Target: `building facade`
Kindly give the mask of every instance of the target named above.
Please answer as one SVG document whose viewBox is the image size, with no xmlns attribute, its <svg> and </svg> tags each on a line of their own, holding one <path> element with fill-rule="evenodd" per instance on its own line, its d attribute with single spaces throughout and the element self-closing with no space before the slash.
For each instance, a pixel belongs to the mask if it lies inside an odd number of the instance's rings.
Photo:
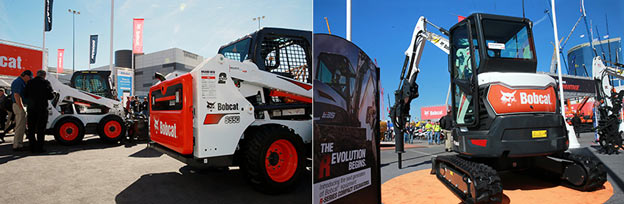
<svg viewBox="0 0 624 204">
<path fill-rule="evenodd" d="M 204 58 L 198 55 L 178 48 L 172 48 L 166 50 L 135 56 L 135 78 L 134 82 L 135 88 L 135 95 L 140 96 L 147 96 L 148 94 L 149 88 L 158 81 L 154 79 L 154 75 L 157 71 L 165 76 L 173 72 L 180 73 L 185 73 L 190 71 L 202 62 Z"/>
<path fill-rule="evenodd" d="M 568 50 L 567 55 L 568 75 L 592 77 L 592 64 L 594 53 L 589 43 L 584 43 L 573 47 Z M 619 37 L 598 41 L 593 42 L 597 54 L 606 58 L 605 60 L 619 63 L 622 62 L 622 58 L 621 39 Z M 613 85 L 620 86 L 619 79 L 617 83 Z"/>
</svg>

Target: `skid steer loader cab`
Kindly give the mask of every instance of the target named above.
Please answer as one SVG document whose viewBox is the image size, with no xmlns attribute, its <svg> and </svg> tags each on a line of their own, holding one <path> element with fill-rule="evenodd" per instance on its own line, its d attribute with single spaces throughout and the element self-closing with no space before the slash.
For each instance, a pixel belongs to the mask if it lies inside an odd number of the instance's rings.
<svg viewBox="0 0 624 204">
<path fill-rule="evenodd" d="M 110 71 L 78 71 L 73 74 L 70 82 L 70 86 L 77 89 L 100 96 L 112 99 L 116 99 L 115 95 L 112 90 L 111 85 L 109 78 L 111 73 Z"/>
<path fill-rule="evenodd" d="M 454 148 L 459 152 L 467 155 L 493 157 L 549 154 L 567 149 L 567 138 L 562 125 L 564 120 L 559 113 L 555 81 L 547 75 L 535 74 L 537 63 L 531 28 L 531 23 L 528 19 L 485 14 L 473 14 L 449 29 L 450 37 L 449 70 L 451 77 L 453 114 L 457 127 L 453 132 L 455 136 Z M 531 120 L 536 117 L 542 117 L 546 120 Z"/>
<path fill-rule="evenodd" d="M 306 31 L 276 28 L 264 28 L 259 31 L 246 36 L 220 48 L 218 53 L 223 55 L 227 58 L 242 62 L 246 60 L 252 60 L 260 70 L 268 71 L 289 78 L 293 78 L 298 81 L 307 83 L 311 83 L 311 76 L 309 67 L 311 67 L 310 51 L 311 33 Z"/>
</svg>

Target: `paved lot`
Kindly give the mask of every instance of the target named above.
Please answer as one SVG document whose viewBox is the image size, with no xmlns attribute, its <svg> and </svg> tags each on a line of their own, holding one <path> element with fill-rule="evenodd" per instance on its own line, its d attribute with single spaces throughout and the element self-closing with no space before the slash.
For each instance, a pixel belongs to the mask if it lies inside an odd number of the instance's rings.
<svg viewBox="0 0 624 204">
<path fill-rule="evenodd" d="M 191 170 L 179 161 L 146 148 L 146 144 L 122 145 L 111 145 L 103 143 L 97 136 L 87 135 L 82 144 L 68 147 L 59 145 L 53 141 L 53 136 L 48 136 L 46 145 L 47 153 L 42 155 L 34 155 L 28 152 L 12 152 L 11 147 L 12 137 L 4 138 L 8 141 L 0 145 L 0 203 L 162 203 L 311 203 L 311 179 L 304 179 L 291 193 L 277 196 L 266 195 L 255 191 L 245 182 L 238 170 L 207 172 L 199 173 Z M 307 171 L 305 176 L 309 178 L 311 174 Z"/>
<path fill-rule="evenodd" d="M 434 155 L 440 155 L 449 154 L 444 151 L 443 145 L 434 145 L 430 146 L 425 143 L 415 143 L 421 147 L 406 149 L 406 153 L 403 156 L 403 168 L 398 170 L 397 158 L 397 154 L 394 153 L 394 150 L 385 150 L 381 151 L 381 178 L 383 183 L 397 176 L 419 170 L 431 168 L 431 157 Z M 619 151 L 622 153 L 618 155 L 606 155 L 600 154 L 596 151 L 599 146 L 592 144 L 593 137 L 593 133 L 583 133 L 581 136 L 580 143 L 582 148 L 574 150 L 573 152 L 586 155 L 596 156 L 608 167 L 608 181 L 613 185 L 614 191 L 614 195 L 606 203 L 624 203 L 624 151 Z"/>
</svg>

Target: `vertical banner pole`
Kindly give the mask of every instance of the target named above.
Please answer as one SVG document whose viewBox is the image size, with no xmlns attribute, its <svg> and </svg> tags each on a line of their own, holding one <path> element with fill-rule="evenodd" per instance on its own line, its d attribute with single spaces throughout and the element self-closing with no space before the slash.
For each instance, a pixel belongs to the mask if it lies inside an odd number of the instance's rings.
<svg viewBox="0 0 624 204">
<path fill-rule="evenodd" d="M 559 86 L 560 111 L 563 117 L 565 118 L 564 96 L 562 82 L 561 66 L 561 62 L 560 55 L 556 55 Z M 551 0 L 551 8 L 553 20 L 554 35 L 555 41 L 555 47 L 556 53 L 560 53 L 559 46 L 559 41 L 557 27 L 557 23 L 555 7 L 555 0 Z M 572 149 L 579 148 L 580 146 L 577 139 L 573 128 L 569 124 L 565 123 L 566 128 L 568 131 L 569 148 Z"/>
<path fill-rule="evenodd" d="M 346 15 L 347 22 L 346 40 L 351 41 L 351 0 L 347 0 L 347 17 Z"/>
</svg>

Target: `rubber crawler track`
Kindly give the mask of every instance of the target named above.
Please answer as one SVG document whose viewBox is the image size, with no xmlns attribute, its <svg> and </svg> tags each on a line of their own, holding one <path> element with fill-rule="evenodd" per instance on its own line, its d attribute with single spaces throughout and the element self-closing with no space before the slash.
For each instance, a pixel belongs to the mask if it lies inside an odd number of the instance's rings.
<svg viewBox="0 0 624 204">
<path fill-rule="evenodd" d="M 487 165 L 466 160 L 456 155 L 449 156 L 439 156 L 434 159 L 434 166 L 436 175 L 439 180 L 457 196 L 461 199 L 463 203 L 498 203 L 502 202 L 502 192 L 503 190 L 501 180 L 496 171 Z M 456 187 L 440 175 L 440 169 L 439 168 L 442 163 L 453 168 L 452 171 L 461 175 L 469 175 L 473 185 L 475 193 L 475 196 L 463 193 L 460 189 Z"/>
<path fill-rule="evenodd" d="M 607 180 L 607 174 L 605 165 L 597 159 L 581 155 L 565 153 L 562 155 L 563 159 L 572 161 L 577 164 L 581 165 L 584 168 L 588 175 L 585 181 L 582 185 L 578 186 L 572 185 L 568 183 L 568 186 L 575 189 L 583 191 L 591 191 L 596 189 L 602 187 Z"/>
</svg>

